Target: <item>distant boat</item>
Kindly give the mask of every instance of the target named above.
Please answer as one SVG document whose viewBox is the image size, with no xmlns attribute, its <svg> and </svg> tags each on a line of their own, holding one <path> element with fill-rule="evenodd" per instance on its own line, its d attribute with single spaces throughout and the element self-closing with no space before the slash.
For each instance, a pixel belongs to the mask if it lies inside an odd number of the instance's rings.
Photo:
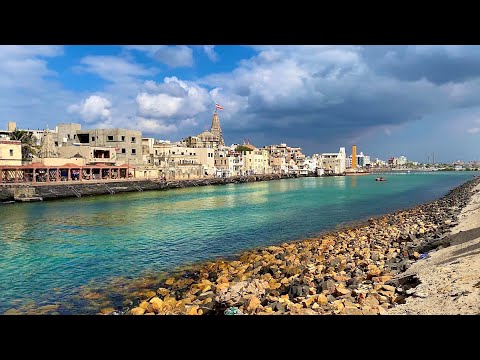
<svg viewBox="0 0 480 360">
<path fill-rule="evenodd" d="M 377 181 L 388 181 L 384 178 L 382 177 L 378 177 L 374 180 Z"/>
<path fill-rule="evenodd" d="M 407 173 L 410 173 L 410 170 L 407 170 Z"/>
</svg>

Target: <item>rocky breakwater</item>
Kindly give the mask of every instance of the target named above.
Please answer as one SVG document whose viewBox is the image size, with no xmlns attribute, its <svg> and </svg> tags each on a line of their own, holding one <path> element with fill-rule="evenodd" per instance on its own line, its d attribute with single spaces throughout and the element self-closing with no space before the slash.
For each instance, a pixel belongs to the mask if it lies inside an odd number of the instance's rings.
<svg viewBox="0 0 480 360">
<path fill-rule="evenodd" d="M 442 240 L 454 225 L 461 210 L 468 202 L 474 186 L 480 182 L 480 178 L 476 178 L 456 188 L 438 200 L 369 220 L 360 226 L 326 234 L 321 237 L 248 251 L 234 260 L 209 262 L 185 270 L 161 282 L 160 287 L 143 299 L 135 299 L 135 306 L 123 312 L 136 315 L 173 314 L 187 314 L 191 315 L 214 314 L 339 314 L 359 315 L 383 314 L 387 309 L 404 302 L 418 283 L 418 278 L 400 276 L 411 264 L 424 256 L 424 252 L 443 245 Z"/>
</svg>

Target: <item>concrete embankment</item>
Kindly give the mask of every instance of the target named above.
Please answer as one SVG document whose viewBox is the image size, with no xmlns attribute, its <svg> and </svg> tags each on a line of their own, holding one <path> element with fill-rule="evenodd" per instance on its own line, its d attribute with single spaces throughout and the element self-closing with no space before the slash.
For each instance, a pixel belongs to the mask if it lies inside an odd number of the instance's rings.
<svg viewBox="0 0 480 360">
<path fill-rule="evenodd" d="M 39 184 L 32 185 L 22 184 L 4 184 L 0 185 L 0 202 L 16 200 L 40 198 L 44 200 L 51 200 L 70 197 L 80 197 L 109 194 L 115 194 L 125 192 L 133 192 L 153 190 L 164 190 L 176 188 L 215 185 L 221 185 L 261 181 L 266 181 L 293 178 L 298 177 L 294 175 L 282 175 L 273 174 L 269 175 L 258 175 L 221 178 L 202 179 L 161 181 L 155 180 L 142 180 L 108 181 L 92 183 L 86 182 L 78 182 Z"/>
<path fill-rule="evenodd" d="M 388 310 L 405 303 L 409 296 L 423 297 L 422 293 L 415 290 L 420 281 L 415 274 L 403 273 L 414 264 L 422 260 L 430 250 L 445 245 L 445 238 L 457 224 L 459 214 L 469 202 L 473 190 L 480 182 L 477 177 L 454 189 L 438 200 L 369 220 L 363 225 L 326 234 L 320 237 L 247 251 L 234 260 L 218 260 L 197 265 L 150 284 L 151 288 L 143 292 L 138 291 L 131 297 L 132 305 L 114 313 L 139 314 L 264 314 L 385 314 Z M 109 309 L 99 309 L 101 313 L 112 313 Z"/>
</svg>

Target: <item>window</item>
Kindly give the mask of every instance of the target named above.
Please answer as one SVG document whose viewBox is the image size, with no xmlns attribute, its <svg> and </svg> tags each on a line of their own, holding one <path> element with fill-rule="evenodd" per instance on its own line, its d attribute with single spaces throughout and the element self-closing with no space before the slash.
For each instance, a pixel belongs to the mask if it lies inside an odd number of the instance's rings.
<svg viewBox="0 0 480 360">
<path fill-rule="evenodd" d="M 73 138 L 76 139 L 76 135 L 73 135 Z"/>
<path fill-rule="evenodd" d="M 156 149 L 155 151 L 155 155 L 158 155 L 158 151 Z"/>
<path fill-rule="evenodd" d="M 67 138 L 70 139 L 71 139 L 70 134 L 67 134 Z"/>
<path fill-rule="evenodd" d="M 124 141 L 125 141 L 125 136 L 121 136 L 121 140 Z"/>
<path fill-rule="evenodd" d="M 58 146 L 58 141 L 55 141 L 55 146 Z"/>
<path fill-rule="evenodd" d="M 122 154 L 126 154 L 126 149 L 124 148 L 122 148 L 121 151 Z"/>
<path fill-rule="evenodd" d="M 92 143 L 94 140 L 95 142 L 95 137 L 93 135 L 91 138 Z"/>
<path fill-rule="evenodd" d="M 132 136 L 131 141 L 133 144 L 136 140 L 136 138 L 134 137 L 133 138 Z"/>
<path fill-rule="evenodd" d="M 14 150 L 12 149 L 10 149 L 10 156 L 13 156 L 14 152 Z"/>
<path fill-rule="evenodd" d="M 150 158 L 148 161 L 149 165 L 151 162 Z"/>
<path fill-rule="evenodd" d="M 135 155 L 136 153 L 136 149 L 132 149 L 131 151 L 132 155 Z"/>
<path fill-rule="evenodd" d="M 107 141 L 113 141 L 114 139 L 114 137 L 112 136 L 107 136 Z"/>
</svg>

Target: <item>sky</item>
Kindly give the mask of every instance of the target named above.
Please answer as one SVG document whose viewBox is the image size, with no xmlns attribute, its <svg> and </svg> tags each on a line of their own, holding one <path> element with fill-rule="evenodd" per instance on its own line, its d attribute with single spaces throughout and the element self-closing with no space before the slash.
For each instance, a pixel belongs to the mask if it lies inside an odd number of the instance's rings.
<svg viewBox="0 0 480 360">
<path fill-rule="evenodd" d="M 338 151 L 339 147 L 345 146 L 349 155 L 351 146 L 356 143 L 358 151 L 382 159 L 403 155 L 414 161 L 427 162 L 428 156 L 434 153 L 437 161 L 480 160 L 480 46 L 440 45 L 386 46 L 334 45 L 220 45 L 131 45 L 119 46 L 1 45 L 0 50 L 0 129 L 6 129 L 8 121 L 16 121 L 18 129 L 54 128 L 57 123 L 80 122 L 83 129 L 116 127 L 141 130 L 144 137 L 176 141 L 209 129 L 216 102 L 225 108 L 219 114 L 226 144 L 241 143 L 246 139 L 256 146 L 285 143 L 291 146 L 300 146 L 306 154 Z"/>
</svg>

